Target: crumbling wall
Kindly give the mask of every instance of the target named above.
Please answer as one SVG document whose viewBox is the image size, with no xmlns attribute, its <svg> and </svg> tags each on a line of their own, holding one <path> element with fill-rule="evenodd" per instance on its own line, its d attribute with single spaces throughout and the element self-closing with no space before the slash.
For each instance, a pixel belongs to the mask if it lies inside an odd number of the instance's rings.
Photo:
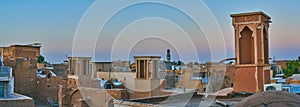
<svg viewBox="0 0 300 107">
<path fill-rule="evenodd" d="M 226 69 L 223 83 L 222 89 L 226 88 L 233 87 L 234 80 L 236 68 L 235 69 L 235 65 L 226 65 Z"/>
<path fill-rule="evenodd" d="M 56 76 L 52 76 L 49 78 L 37 78 L 37 86 L 36 90 L 37 90 L 36 92 L 37 96 L 36 98 L 43 102 L 47 102 L 47 98 L 51 97 L 56 102 L 58 102 L 58 95 L 59 85 L 62 84 L 62 80 L 64 80 L 60 77 Z"/>
</svg>

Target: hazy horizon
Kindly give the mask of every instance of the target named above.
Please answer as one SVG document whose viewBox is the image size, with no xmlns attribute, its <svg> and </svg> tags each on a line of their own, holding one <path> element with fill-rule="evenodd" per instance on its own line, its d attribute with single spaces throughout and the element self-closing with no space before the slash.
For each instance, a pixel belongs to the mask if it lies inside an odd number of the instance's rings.
<svg viewBox="0 0 300 107">
<path fill-rule="evenodd" d="M 93 4 L 94 0 L 67 0 L 63 1 L 59 0 L 44 0 L 42 1 L 32 0 L 26 1 L 0 1 L 0 11 L 1 15 L 0 20 L 0 47 L 3 47 L 16 44 L 28 44 L 36 42 L 42 43 L 41 54 L 45 56 L 46 60 L 52 63 L 60 63 L 66 59 L 65 55 L 71 56 L 72 50 L 73 40 L 77 26 L 88 8 Z M 270 58 L 274 56 L 278 59 L 297 59 L 300 54 L 300 30 L 298 30 L 300 23 L 300 14 L 297 14 L 300 10 L 297 6 L 300 4 L 300 1 L 296 0 L 282 1 L 263 1 L 259 0 L 233 1 L 204 0 L 204 2 L 211 11 L 219 24 L 225 40 L 225 45 L 227 53 L 226 57 L 234 57 L 234 39 L 233 28 L 230 15 L 236 13 L 262 11 L 271 16 L 272 24 L 271 22 L 269 32 L 270 42 Z M 134 17 L 139 18 L 147 14 L 154 15 L 158 17 L 168 17 L 173 22 L 181 26 L 186 32 L 195 33 L 195 25 L 184 16 L 180 15 L 181 13 L 169 8 L 159 6 L 152 4 L 148 4 L 145 6 L 156 6 L 154 10 L 148 11 L 140 7 L 132 8 L 125 10 L 109 22 L 111 26 L 107 26 L 108 31 L 103 33 L 107 36 L 106 38 L 111 38 L 115 31 L 120 31 L 123 24 L 125 25 L 132 21 L 136 21 Z M 154 38 L 144 40 L 140 41 L 130 50 L 128 49 L 120 49 L 120 57 L 125 55 L 127 51 L 131 51 L 129 57 L 133 55 L 161 55 L 163 60 L 165 59 L 166 49 L 170 48 L 172 53 L 173 60 L 179 60 L 178 49 L 182 47 L 174 47 L 174 44 Z M 200 33 L 197 41 L 200 43 L 195 46 L 199 59 L 193 59 L 185 58 L 186 62 L 192 61 L 203 62 L 210 61 L 211 57 L 211 53 L 209 49 L 207 41 L 204 34 Z M 106 48 L 100 48 L 104 42 L 100 38 L 96 44 L 95 58 L 94 61 L 109 61 L 110 59 L 106 59 L 109 55 Z M 183 35 L 179 32 L 165 32 L 169 35 L 174 35 L 174 41 L 181 41 L 179 37 Z M 169 31 L 168 26 L 172 26 L 168 23 L 159 22 L 161 27 L 156 30 Z M 133 39 L 137 36 L 139 36 L 129 32 L 126 39 Z M 152 26 L 146 26 L 139 32 L 146 32 L 153 29 L 148 29 Z M 184 46 L 189 44 L 177 42 L 179 46 Z M 185 56 L 189 56 L 193 52 L 186 52 Z M 176 15 L 180 17 L 169 16 L 171 15 Z M 124 60 L 123 56 L 118 59 Z M 166 14 L 166 12 L 170 12 L 173 14 Z"/>
</svg>

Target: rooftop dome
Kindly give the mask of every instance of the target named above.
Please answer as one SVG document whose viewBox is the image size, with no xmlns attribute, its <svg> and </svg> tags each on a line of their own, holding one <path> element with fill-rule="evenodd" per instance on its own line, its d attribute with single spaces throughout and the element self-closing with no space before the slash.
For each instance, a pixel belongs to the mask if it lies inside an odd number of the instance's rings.
<svg viewBox="0 0 300 107">
<path fill-rule="evenodd" d="M 254 95 L 248 97 L 244 99 L 236 105 L 234 106 L 237 107 L 250 107 L 248 106 L 257 107 L 299 107 L 300 103 L 300 96 L 296 94 L 294 94 L 284 91 L 266 91 L 264 92 L 258 93 Z"/>
</svg>

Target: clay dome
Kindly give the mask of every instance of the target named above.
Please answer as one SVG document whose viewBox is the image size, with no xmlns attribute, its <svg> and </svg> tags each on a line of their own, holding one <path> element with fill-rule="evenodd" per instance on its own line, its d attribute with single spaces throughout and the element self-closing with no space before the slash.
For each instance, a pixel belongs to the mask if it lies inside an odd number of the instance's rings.
<svg viewBox="0 0 300 107">
<path fill-rule="evenodd" d="M 235 105 L 235 107 L 250 107 L 248 106 L 255 107 L 299 107 L 300 103 L 300 96 L 296 94 L 294 94 L 284 91 L 267 91 L 259 93 L 250 96 L 242 100 L 242 101 Z"/>
</svg>

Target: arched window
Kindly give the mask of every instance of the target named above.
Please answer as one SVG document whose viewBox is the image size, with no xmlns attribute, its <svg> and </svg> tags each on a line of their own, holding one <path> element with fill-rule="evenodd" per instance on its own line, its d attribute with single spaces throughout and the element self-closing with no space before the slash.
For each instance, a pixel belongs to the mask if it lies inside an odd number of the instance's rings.
<svg viewBox="0 0 300 107">
<path fill-rule="evenodd" d="M 246 26 L 246 28 L 245 26 L 241 32 L 240 31 L 241 37 L 239 39 L 239 48 L 240 64 L 252 64 L 256 63 L 254 61 L 254 38 L 252 36 L 253 32 Z"/>
</svg>

